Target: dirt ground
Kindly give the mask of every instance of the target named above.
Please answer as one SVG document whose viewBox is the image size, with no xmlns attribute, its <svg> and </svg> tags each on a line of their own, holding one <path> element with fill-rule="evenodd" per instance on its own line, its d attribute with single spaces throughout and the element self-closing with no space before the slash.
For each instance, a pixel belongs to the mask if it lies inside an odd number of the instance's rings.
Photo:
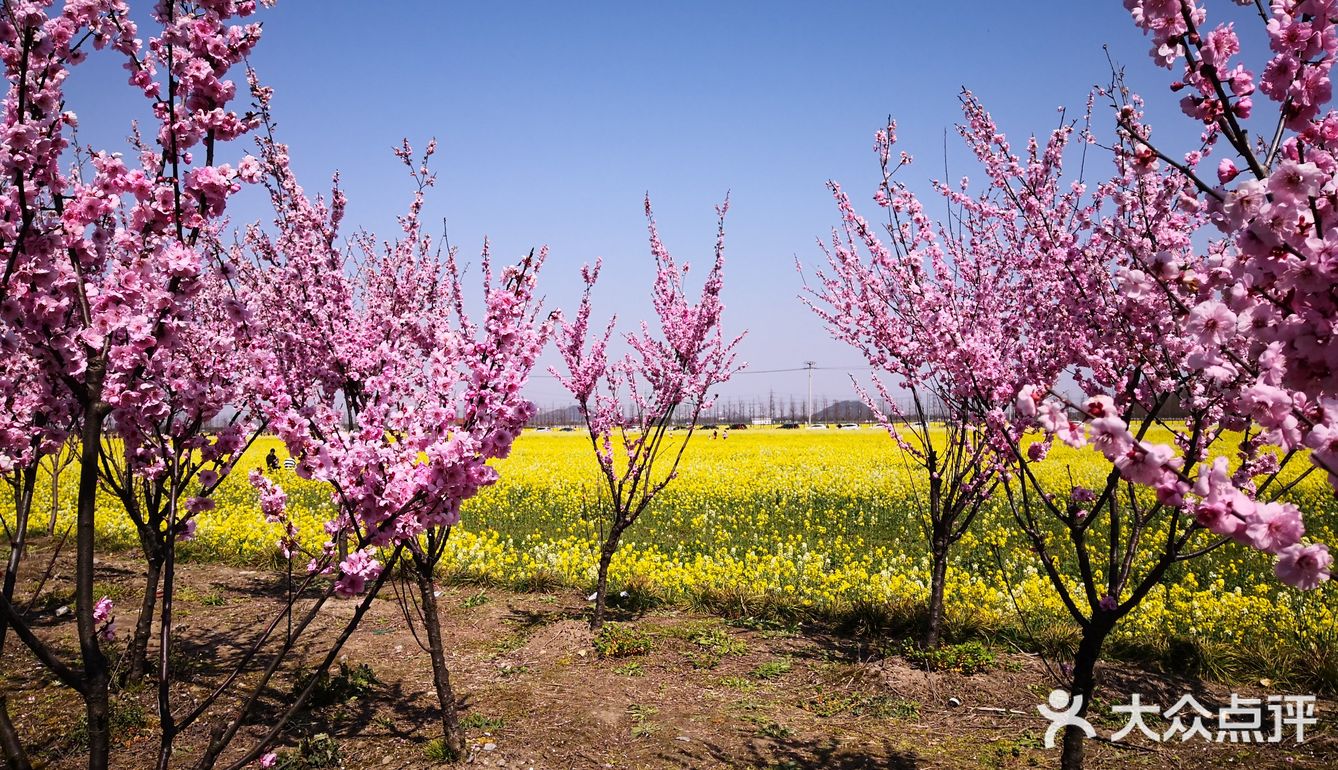
<svg viewBox="0 0 1338 770">
<path fill-rule="evenodd" d="M 645 654 L 604 658 L 595 651 L 587 624 L 588 605 L 576 592 L 515 593 L 499 589 L 448 585 L 440 590 L 448 659 L 470 741 L 466 763 L 494 767 L 547 769 L 660 768 L 889 769 L 1058 767 L 1058 751 L 1041 745 L 1048 722 L 1035 712 L 1054 685 L 1044 663 L 1035 656 L 1001 650 L 985 672 L 926 671 L 895 654 L 877 654 L 889 641 L 837 635 L 820 628 L 735 623 L 671 608 L 613 618 L 651 646 Z M 373 674 L 298 716 L 280 746 L 290 752 L 319 733 L 331 736 L 345 768 L 418 768 L 438 766 L 429 756 L 429 742 L 440 733 L 429 660 L 411 632 L 389 585 L 346 646 L 342 660 L 352 672 L 365 663 Z M 281 575 L 205 564 L 179 564 L 177 622 L 186 679 L 173 689 L 174 702 L 185 704 L 206 694 L 279 607 L 285 584 Z M 1320 699 L 1317 725 L 1308 729 L 1304 744 L 1216 744 L 1199 738 L 1158 744 L 1139 736 L 1126 746 L 1089 740 L 1089 768 L 1336 768 L 1335 701 Z M 23 645 L 11 636 L 4 657 L 4 683 L 18 731 L 42 768 L 80 767 L 81 706 L 73 693 L 47 679 Z M 1187 692 L 1215 713 L 1233 691 L 1262 698 L 1273 690 L 1217 685 L 1110 664 L 1102 670 L 1105 691 L 1093 722 L 1104 737 L 1123 725 L 1108 708 L 1133 691 L 1165 708 Z M 157 744 L 156 685 L 144 683 L 124 688 L 114 696 L 114 767 L 150 767 Z M 115 599 L 122 640 L 130 632 L 142 589 L 130 557 L 101 561 L 96 588 Z M 43 636 L 68 645 L 74 636 L 65 575 L 54 575 L 55 593 L 36 604 L 34 622 Z M 356 604 L 346 600 L 329 604 L 308 634 L 304 665 L 313 665 Z M 275 684 L 237 746 L 250 746 L 294 691 L 291 673 Z M 191 767 L 212 726 L 204 722 L 179 739 L 174 766 Z M 1150 718 L 1154 730 L 1168 723 Z"/>
</svg>

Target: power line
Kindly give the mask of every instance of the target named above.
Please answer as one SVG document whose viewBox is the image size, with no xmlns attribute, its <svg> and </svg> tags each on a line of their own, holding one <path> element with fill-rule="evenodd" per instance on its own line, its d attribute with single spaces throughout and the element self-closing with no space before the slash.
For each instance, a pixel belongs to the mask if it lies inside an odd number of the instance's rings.
<svg viewBox="0 0 1338 770">
<path fill-rule="evenodd" d="M 865 366 L 851 367 L 825 366 L 814 366 L 812 367 L 804 367 L 769 369 L 762 370 L 747 368 L 735 372 L 733 376 L 744 375 L 801 372 L 814 371 L 833 371 L 858 372 L 881 371 L 872 367 Z M 557 379 L 554 375 L 546 373 L 532 373 L 529 378 L 542 378 Z"/>
</svg>

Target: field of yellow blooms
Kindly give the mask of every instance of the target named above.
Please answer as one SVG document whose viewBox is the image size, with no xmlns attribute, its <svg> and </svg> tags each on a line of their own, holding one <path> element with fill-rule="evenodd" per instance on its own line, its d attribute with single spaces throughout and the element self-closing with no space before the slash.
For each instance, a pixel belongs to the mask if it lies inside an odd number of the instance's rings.
<svg viewBox="0 0 1338 770">
<path fill-rule="evenodd" d="M 912 622 L 927 596 L 928 567 L 917 504 L 918 480 L 887 435 L 880 430 L 820 431 L 755 428 L 717 439 L 697 433 L 676 479 L 626 536 L 611 569 L 613 590 L 628 590 L 630 600 L 680 602 L 753 617 L 817 617 L 895 626 Z M 1228 680 L 1265 677 L 1330 690 L 1338 688 L 1338 590 L 1331 585 L 1305 594 L 1278 585 L 1265 554 L 1227 545 L 1196 561 L 1174 567 L 1166 580 L 1123 625 L 1112 645 L 1114 653 Z M 451 577 L 521 586 L 589 588 L 595 579 L 601 479 L 583 432 L 526 433 L 500 467 L 502 481 L 466 505 L 463 523 L 453 531 L 446 565 Z M 983 513 L 958 547 L 948 578 L 948 622 L 951 636 L 983 635 L 1027 649 L 1063 650 L 1075 643 L 1077 631 L 1001 507 Z M 278 440 L 261 438 L 241 466 L 217 492 L 218 507 L 201 516 L 195 540 L 185 545 L 183 556 L 244 563 L 277 561 L 278 526 L 264 522 L 245 474 Z M 319 548 L 330 503 L 323 486 L 282 470 L 271 474 L 286 490 L 306 547 Z M 1338 507 L 1322 479 L 1311 476 L 1288 493 L 1305 510 L 1311 537 L 1333 543 Z M 99 522 L 100 536 L 129 547 L 135 542 L 132 527 L 109 497 Z M 1067 474 L 1066 462 L 1099 474 L 1094 455 L 1055 459 L 1052 472 Z"/>
</svg>

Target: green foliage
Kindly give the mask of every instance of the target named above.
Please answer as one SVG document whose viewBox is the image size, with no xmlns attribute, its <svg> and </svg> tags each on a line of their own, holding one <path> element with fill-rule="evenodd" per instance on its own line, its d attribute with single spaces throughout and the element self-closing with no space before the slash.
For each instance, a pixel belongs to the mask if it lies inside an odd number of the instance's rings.
<svg viewBox="0 0 1338 770">
<path fill-rule="evenodd" d="M 768 680 L 775 679 L 789 672 L 792 668 L 792 663 L 787 659 L 777 659 L 760 664 L 750 673 L 754 678 Z"/>
<path fill-rule="evenodd" d="M 460 719 L 460 724 L 463 728 L 484 731 L 493 731 L 500 730 L 505 724 L 505 719 L 501 717 L 490 717 L 477 712 L 470 712 Z"/>
<path fill-rule="evenodd" d="M 732 636 L 723 629 L 715 628 L 698 633 L 692 638 L 692 642 L 715 656 L 740 655 L 745 653 L 747 649 L 746 642 Z"/>
<path fill-rule="evenodd" d="M 644 676 L 645 671 L 643 665 L 638 661 L 632 661 L 613 669 L 614 673 L 625 676 L 632 677 L 639 677 Z"/>
<path fill-rule="evenodd" d="M 953 671 L 967 675 L 972 675 L 990 670 L 996 666 L 997 656 L 989 647 L 978 641 L 971 641 L 959 644 L 945 645 L 926 649 L 907 644 L 900 647 L 899 654 L 909 662 L 930 671 Z"/>
<path fill-rule="evenodd" d="M 308 707 L 314 709 L 342 703 L 367 695 L 380 683 L 370 666 L 364 663 L 352 666 L 342 661 L 339 665 L 339 673 L 332 676 L 327 671 L 318 677 L 308 701 Z M 303 691 L 311 681 L 312 677 L 309 675 L 299 678 L 294 690 L 295 694 Z"/>
<path fill-rule="evenodd" d="M 609 623 L 604 625 L 596 636 L 594 642 L 595 649 L 600 656 L 608 658 L 625 657 L 648 654 L 654 645 L 649 635 L 638 627 L 622 624 Z"/>
<path fill-rule="evenodd" d="M 315 770 L 323 768 L 337 768 L 342 766 L 342 759 L 339 745 L 333 737 L 326 733 L 319 733 L 302 740 L 299 745 L 295 759 L 300 763 L 291 766 L 292 770 Z"/>
<path fill-rule="evenodd" d="M 823 693 L 814 696 L 803 704 L 804 708 L 817 716 L 824 717 L 833 717 L 845 714 L 855 717 L 869 717 L 877 719 L 914 719 L 918 717 L 920 705 L 916 702 L 899 699 L 884 695 L 871 695 L 856 693 L 834 695 Z"/>
<path fill-rule="evenodd" d="M 453 762 L 459 759 L 442 738 L 438 737 L 429 741 L 424 745 L 423 750 L 426 757 L 431 761 L 440 763 Z"/>
<path fill-rule="evenodd" d="M 725 677 L 720 680 L 720 684 L 725 687 L 744 693 L 753 691 L 758 687 L 754 681 L 744 677 Z"/>
<path fill-rule="evenodd" d="M 793 729 L 774 721 L 768 721 L 759 726 L 758 732 L 761 736 L 777 740 L 785 740 L 793 735 Z"/>
<path fill-rule="evenodd" d="M 634 738 L 646 737 L 653 734 L 658 728 L 650 719 L 660 712 L 656 707 L 639 704 L 630 704 L 627 711 L 633 722 L 630 735 Z"/>
<path fill-rule="evenodd" d="M 483 605 L 490 602 L 485 590 L 481 590 L 463 600 L 462 607 L 466 609 L 472 609 Z"/>
</svg>

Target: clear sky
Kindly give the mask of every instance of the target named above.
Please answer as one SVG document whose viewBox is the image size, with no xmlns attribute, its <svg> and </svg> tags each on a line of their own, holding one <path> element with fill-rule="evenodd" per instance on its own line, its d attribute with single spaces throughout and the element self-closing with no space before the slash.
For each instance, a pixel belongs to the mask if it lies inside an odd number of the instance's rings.
<svg viewBox="0 0 1338 770">
<path fill-rule="evenodd" d="M 428 216 L 446 218 L 452 241 L 468 256 L 488 234 L 499 257 L 514 257 L 544 242 L 553 252 L 542 279 L 551 305 L 573 306 L 581 263 L 602 255 L 606 265 L 597 311 L 618 312 L 626 326 L 645 316 L 652 269 L 641 210 L 642 193 L 651 193 L 664 240 L 677 257 L 702 265 L 710 258 L 716 204 L 730 190 L 726 278 L 727 329 L 750 329 L 741 353 L 755 371 L 792 368 L 811 358 L 828 369 L 816 374 L 814 390 L 833 399 L 851 397 L 843 367 L 859 365 L 859 355 L 826 338 L 819 322 L 795 299 L 802 285 L 793 263 L 815 264 L 822 256 L 815 243 L 838 220 L 824 181 L 834 177 L 875 213 L 870 200 L 877 171 L 870 138 L 889 113 L 899 120 L 900 146 L 917 157 L 907 181 L 944 177 L 944 134 L 960 116 L 957 94 L 963 85 L 977 92 L 1019 146 L 1027 133 L 1051 130 L 1061 104 L 1080 110 L 1090 86 L 1111 78 L 1104 47 L 1152 103 L 1151 120 L 1185 149 L 1195 135 L 1166 89 L 1171 74 L 1150 65 L 1146 41 L 1118 0 L 960 0 L 954 3 L 853 2 L 491 3 L 284 0 L 262 14 L 265 37 L 252 61 L 264 82 L 274 87 L 280 138 L 292 146 L 295 164 L 307 190 L 319 190 L 339 168 L 350 199 L 348 222 L 388 234 L 411 189 L 389 149 L 405 136 L 417 145 L 438 137 L 438 187 L 429 202 Z M 126 119 L 111 100 L 125 99 L 124 72 L 110 72 L 73 80 L 71 106 L 81 112 L 83 138 L 124 135 Z M 803 373 L 742 375 L 721 390 L 725 396 L 803 394 Z M 543 407 L 565 401 L 556 381 L 538 377 L 530 391 Z M 977 174 L 948 136 L 948 178 Z M 232 214 L 241 221 L 263 217 L 262 200 L 240 200 Z"/>
</svg>

